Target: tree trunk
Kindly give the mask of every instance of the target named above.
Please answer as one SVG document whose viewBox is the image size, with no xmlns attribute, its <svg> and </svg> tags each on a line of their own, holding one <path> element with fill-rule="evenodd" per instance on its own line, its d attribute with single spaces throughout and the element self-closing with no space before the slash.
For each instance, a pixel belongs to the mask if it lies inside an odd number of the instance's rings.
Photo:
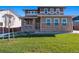
<svg viewBox="0 0 79 59">
<path fill-rule="evenodd" d="M 8 36 L 8 40 L 10 40 L 10 24 L 8 27 L 8 34 L 9 32 Z"/>
<path fill-rule="evenodd" d="M 15 38 L 14 33 L 14 29 L 12 28 L 13 40 Z"/>
<path fill-rule="evenodd" d="M 1 39 L 4 39 L 4 27 L 2 28 L 3 34 L 3 38 Z"/>
</svg>

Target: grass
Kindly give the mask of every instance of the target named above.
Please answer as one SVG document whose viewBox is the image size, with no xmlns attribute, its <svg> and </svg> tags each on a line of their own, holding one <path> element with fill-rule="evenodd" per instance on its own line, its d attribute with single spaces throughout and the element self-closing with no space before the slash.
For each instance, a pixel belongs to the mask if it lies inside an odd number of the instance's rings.
<svg viewBox="0 0 79 59">
<path fill-rule="evenodd" d="M 39 52 L 48 53 L 57 53 L 55 52 L 60 53 L 64 53 L 71 52 L 69 53 L 73 52 L 74 53 L 79 52 L 79 34 L 59 34 L 57 35 L 55 36 L 57 37 L 49 36 L 44 37 L 46 36 L 44 36 L 40 37 L 42 36 L 38 37 L 18 37 L 14 39 L 16 40 L 9 40 L 11 41 L 5 40 L 0 40 L 0 52 L 4 53 L 2 52 L 7 53 L 5 52 L 10 53 L 12 52 L 14 53 L 18 52 L 16 53 L 20 52 L 19 53 L 25 52 L 24 53 L 30 52 L 28 53 L 32 52 L 39 53 Z"/>
</svg>

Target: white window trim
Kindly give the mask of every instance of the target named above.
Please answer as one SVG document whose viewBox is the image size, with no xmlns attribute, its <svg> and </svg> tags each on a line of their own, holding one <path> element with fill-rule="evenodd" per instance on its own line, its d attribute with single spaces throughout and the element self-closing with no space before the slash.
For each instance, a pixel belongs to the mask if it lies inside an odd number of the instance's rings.
<svg viewBox="0 0 79 59">
<path fill-rule="evenodd" d="M 48 23 L 47 20 L 50 19 L 50 23 L 52 23 L 52 19 L 50 18 L 46 18 L 46 22 L 44 23 Z"/>
<path fill-rule="evenodd" d="M 55 24 L 55 19 L 58 19 L 58 24 L 60 19 L 61 18 L 54 18 L 54 22 Z"/>
<path fill-rule="evenodd" d="M 49 8 L 44 8 L 44 14 L 46 9 L 49 10 L 47 9 Z M 47 12 L 48 15 L 48 10 Z"/>
<path fill-rule="evenodd" d="M 61 18 L 61 23 L 67 23 L 67 19 L 67 18 Z M 65 19 L 66 21 L 66 22 L 63 22 L 63 19 Z"/>
</svg>

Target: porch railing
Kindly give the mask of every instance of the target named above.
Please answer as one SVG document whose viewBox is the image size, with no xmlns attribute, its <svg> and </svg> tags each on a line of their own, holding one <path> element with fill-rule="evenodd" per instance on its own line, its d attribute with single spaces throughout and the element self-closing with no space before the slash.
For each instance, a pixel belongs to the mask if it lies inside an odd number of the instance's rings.
<svg viewBox="0 0 79 59">
<path fill-rule="evenodd" d="M 27 25 L 23 26 L 24 30 L 29 32 L 30 31 L 34 30 L 33 29 L 33 25 Z"/>
</svg>

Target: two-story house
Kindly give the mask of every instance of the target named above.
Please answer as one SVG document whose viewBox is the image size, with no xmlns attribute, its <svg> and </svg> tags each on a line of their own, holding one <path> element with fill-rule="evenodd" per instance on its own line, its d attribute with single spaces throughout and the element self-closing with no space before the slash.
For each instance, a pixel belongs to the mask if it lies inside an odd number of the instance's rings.
<svg viewBox="0 0 79 59">
<path fill-rule="evenodd" d="M 73 30 L 73 25 L 72 16 L 70 16 L 64 15 L 64 11 L 65 7 L 61 6 L 60 7 L 58 6 L 59 7 L 54 6 L 56 7 L 52 6 L 39 6 L 36 10 L 26 9 L 24 10 L 25 14 L 25 16 L 21 18 L 23 19 L 22 22 L 22 31 L 34 32 L 43 33 L 57 33 L 68 32 L 72 32 Z"/>
</svg>

